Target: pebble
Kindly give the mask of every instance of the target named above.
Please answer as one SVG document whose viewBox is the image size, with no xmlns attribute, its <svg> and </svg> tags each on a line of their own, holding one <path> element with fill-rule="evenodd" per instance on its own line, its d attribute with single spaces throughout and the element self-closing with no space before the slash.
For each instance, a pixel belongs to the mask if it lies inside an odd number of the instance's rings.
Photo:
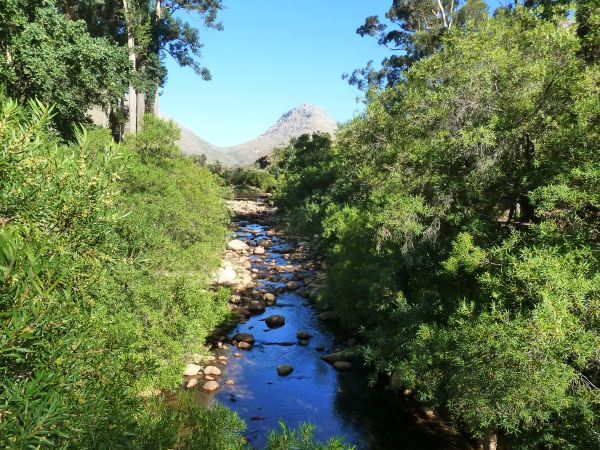
<svg viewBox="0 0 600 450">
<path fill-rule="evenodd" d="M 300 340 L 307 340 L 313 337 L 307 332 L 302 330 L 301 330 L 297 332 L 297 338 Z"/>
<path fill-rule="evenodd" d="M 288 365 L 278 365 L 277 368 L 277 372 L 279 376 L 286 376 L 292 373 L 294 369 L 293 368 L 292 366 Z"/>
<path fill-rule="evenodd" d="M 298 289 L 298 283 L 295 281 L 290 281 L 286 283 L 286 288 L 291 291 Z"/>
</svg>

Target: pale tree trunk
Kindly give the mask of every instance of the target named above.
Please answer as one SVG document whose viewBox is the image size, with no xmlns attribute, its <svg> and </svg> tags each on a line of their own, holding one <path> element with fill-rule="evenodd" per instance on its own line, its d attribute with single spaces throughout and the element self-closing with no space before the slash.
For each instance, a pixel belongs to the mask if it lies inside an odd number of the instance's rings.
<svg viewBox="0 0 600 450">
<path fill-rule="evenodd" d="M 496 432 L 491 430 L 486 433 L 484 438 L 479 442 L 479 450 L 497 450 L 498 446 L 498 436 Z"/>
<path fill-rule="evenodd" d="M 136 91 L 133 85 L 130 84 L 129 88 L 128 101 L 129 112 L 128 119 L 128 131 L 132 134 L 137 134 L 137 108 L 138 104 Z M 136 70 L 135 39 L 133 28 L 131 25 L 129 14 L 130 12 L 127 0 L 123 0 L 123 6 L 128 29 L 128 38 L 129 60 L 134 71 Z"/>
<path fill-rule="evenodd" d="M 136 118 L 137 124 L 136 124 L 138 132 L 139 130 L 140 132 L 142 125 L 143 117 L 145 113 L 146 107 L 145 96 L 146 98 L 145 93 L 141 92 L 137 92 L 137 103 L 136 112 L 137 116 Z"/>
<path fill-rule="evenodd" d="M 162 7 L 161 0 L 156 0 L 155 16 L 157 21 L 158 22 L 162 17 Z"/>
<path fill-rule="evenodd" d="M 158 101 L 159 103 L 159 97 L 158 86 L 157 86 L 154 94 L 153 107 L 153 114 L 157 116 L 158 116 L 159 112 Z"/>
<path fill-rule="evenodd" d="M 155 87 L 155 90 L 153 102 L 153 114 L 158 116 L 159 110 L 159 87 L 158 82 Z M 156 0 L 155 16 L 156 24 L 160 21 L 162 17 L 163 8 L 162 7 L 161 0 Z"/>
</svg>

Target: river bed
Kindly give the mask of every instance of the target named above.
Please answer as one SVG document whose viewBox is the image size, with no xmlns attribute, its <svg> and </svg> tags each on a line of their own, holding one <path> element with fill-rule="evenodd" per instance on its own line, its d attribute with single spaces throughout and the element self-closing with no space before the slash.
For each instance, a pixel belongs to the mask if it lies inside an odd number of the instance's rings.
<svg viewBox="0 0 600 450">
<path fill-rule="evenodd" d="M 227 335 L 227 342 L 220 344 L 216 354 L 227 357 L 222 380 L 228 379 L 230 384 L 221 384 L 219 390 L 212 394 L 199 390 L 198 394 L 204 402 L 217 400 L 238 413 L 247 423 L 246 435 L 251 448 L 263 448 L 269 431 L 279 428 L 278 422 L 283 419 L 290 428 L 309 421 L 316 426 L 315 435 L 321 440 L 326 440 L 335 435 L 342 436 L 358 449 L 440 449 L 465 448 L 463 440 L 423 412 L 418 410 L 409 399 L 381 387 L 369 388 L 367 381 L 367 370 L 349 358 L 352 369 L 340 371 L 322 359 L 323 355 L 350 349 L 356 344 L 356 338 L 342 334 L 324 311 L 316 308 L 308 299 L 309 293 L 319 281 L 319 265 L 310 260 L 306 242 L 295 242 L 275 232 L 266 223 L 251 222 L 239 221 L 234 237 L 249 244 L 253 250 L 259 244 L 268 242 L 263 255 L 249 255 L 250 269 L 255 274 L 254 289 L 240 300 L 243 309 L 251 299 L 262 299 L 266 293 L 276 294 L 276 301 L 262 312 L 240 315 L 241 320 Z M 249 349 L 239 349 L 233 339 L 238 332 L 252 334 L 254 342 Z M 268 327 L 264 320 L 271 315 L 284 316 L 285 325 L 275 328 Z M 277 373 L 279 365 L 290 365 L 294 370 L 288 375 L 282 376 Z M 311 338 L 298 339 L 298 331 L 306 332 Z"/>
</svg>

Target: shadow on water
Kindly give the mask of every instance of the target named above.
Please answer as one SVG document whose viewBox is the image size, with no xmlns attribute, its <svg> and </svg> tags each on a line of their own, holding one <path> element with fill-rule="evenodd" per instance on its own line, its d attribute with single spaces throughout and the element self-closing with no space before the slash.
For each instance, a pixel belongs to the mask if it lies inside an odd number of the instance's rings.
<svg viewBox="0 0 600 450">
<path fill-rule="evenodd" d="M 248 423 L 246 434 L 252 447 L 264 448 L 268 431 L 277 429 L 280 418 L 293 428 L 303 422 L 310 422 L 316 425 L 316 437 L 323 441 L 334 435 L 343 436 L 358 449 L 439 449 L 465 448 L 464 440 L 442 429 L 440 425 L 432 422 L 405 398 L 381 387 L 368 388 L 366 369 L 356 367 L 348 372 L 338 372 L 320 357 L 325 353 L 342 349 L 333 332 L 317 318 L 317 313 L 301 295 L 304 275 L 311 276 L 311 269 L 306 268 L 308 261 L 293 257 L 294 245 L 277 237 L 269 237 L 273 244 L 263 256 L 251 256 L 252 269 L 258 269 L 259 277 L 257 291 L 278 292 L 276 305 L 267 308 L 265 312 L 251 317 L 244 323 L 238 324 L 230 333 L 230 337 L 238 333 L 251 333 L 256 340 L 251 350 L 241 351 L 234 347 L 227 351 L 228 361 L 224 378 L 234 380 L 235 385 L 225 385 L 213 397 L 198 393 L 206 402 L 214 398 L 235 411 Z M 239 239 L 256 242 L 266 238 L 266 229 L 263 225 L 253 224 L 239 228 L 237 234 Z M 263 320 L 274 313 L 285 317 L 285 325 L 275 329 L 268 328 Z M 300 345 L 296 335 L 299 330 L 307 331 L 312 337 L 306 345 Z M 277 366 L 281 364 L 291 365 L 294 370 L 289 376 L 278 376 Z M 299 290 L 285 290 L 285 282 L 292 279 L 297 281 Z M 242 357 L 234 357 L 235 353 L 241 353 Z M 276 268 L 277 279 L 272 278 Z"/>
</svg>

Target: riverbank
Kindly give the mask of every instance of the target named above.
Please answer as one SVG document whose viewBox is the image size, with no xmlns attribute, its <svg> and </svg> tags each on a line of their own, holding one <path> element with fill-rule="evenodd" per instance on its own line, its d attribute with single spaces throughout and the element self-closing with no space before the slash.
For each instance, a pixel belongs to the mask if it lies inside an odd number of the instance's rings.
<svg viewBox="0 0 600 450">
<path fill-rule="evenodd" d="M 368 387 L 368 372 L 352 352 L 359 343 L 358 336 L 349 335 L 339 328 L 328 305 L 319 302 L 320 294 L 327 280 L 321 269 L 322 262 L 314 250 L 319 240 L 300 240 L 287 236 L 282 230 L 282 223 L 273 208 L 251 202 L 238 201 L 229 203 L 237 218 L 233 238 L 228 244 L 216 282 L 232 288 L 229 306 L 233 316 L 231 321 L 214 332 L 210 340 L 215 354 L 193 366 L 184 379 L 185 386 L 195 389 L 199 401 L 209 404 L 217 400 L 236 411 L 248 423 L 247 438 L 252 446 L 262 448 L 268 431 L 277 428 L 281 418 L 291 427 L 307 421 L 317 425 L 316 436 L 323 441 L 333 435 L 342 435 L 359 449 L 426 448 L 455 449 L 468 447 L 466 442 L 437 419 L 419 410 L 411 399 L 380 386 L 373 388 Z"/>
</svg>

